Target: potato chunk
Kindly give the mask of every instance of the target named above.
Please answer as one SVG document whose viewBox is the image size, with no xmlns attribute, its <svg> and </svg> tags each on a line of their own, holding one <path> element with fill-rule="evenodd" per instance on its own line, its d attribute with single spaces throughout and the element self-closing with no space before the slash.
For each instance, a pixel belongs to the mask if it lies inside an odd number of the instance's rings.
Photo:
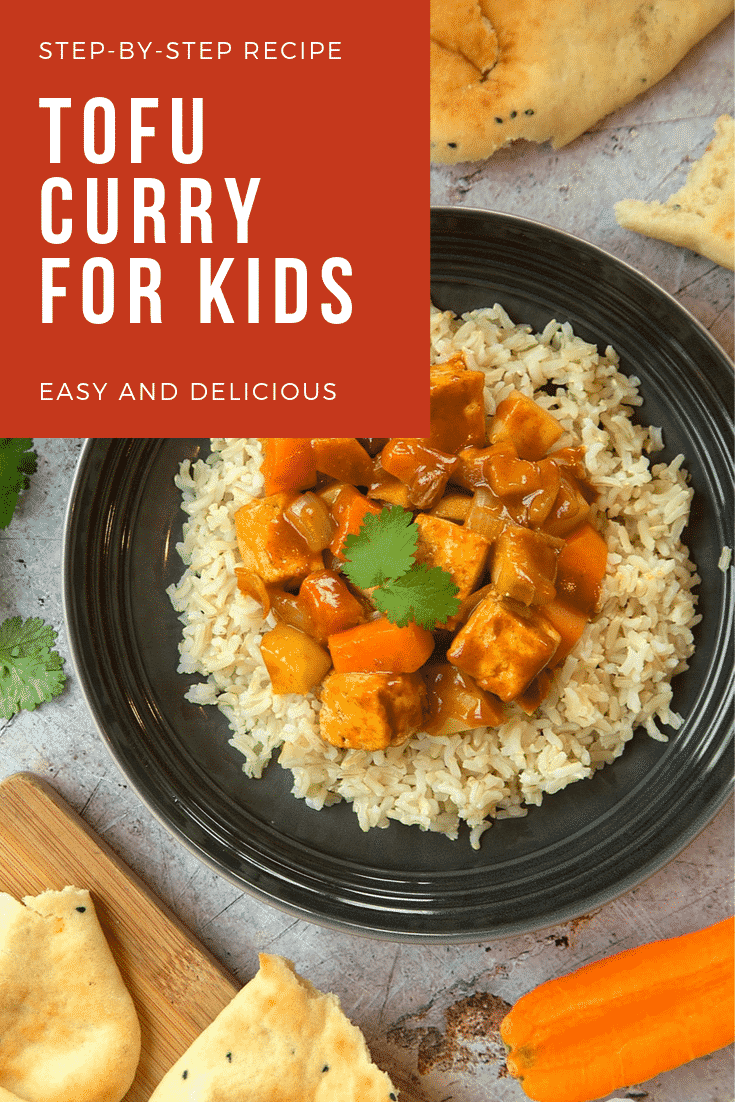
<svg viewBox="0 0 735 1102">
<path fill-rule="evenodd" d="M 525 610 L 522 606 L 512 605 L 491 593 L 477 607 L 465 625 L 459 632 L 447 653 L 449 661 L 475 679 L 482 688 L 494 693 L 504 702 L 512 701 L 523 692 L 531 681 L 552 659 L 561 639 L 560 635 L 546 619 Z"/>
<path fill-rule="evenodd" d="M 321 552 L 310 552 L 305 541 L 284 518 L 284 511 L 299 495 L 283 492 L 260 499 L 255 499 L 240 508 L 235 514 L 236 534 L 243 565 L 246 570 L 256 574 L 268 585 L 285 586 L 299 582 L 310 573 L 324 568 Z"/>
<path fill-rule="evenodd" d="M 261 653 L 270 677 L 274 694 L 298 693 L 305 694 L 320 682 L 331 666 L 331 659 L 325 650 L 310 636 L 286 623 L 280 622 L 264 635 L 261 641 Z"/>
<path fill-rule="evenodd" d="M 423 680 L 419 674 L 396 675 L 383 673 L 340 673 L 332 672 L 324 680 L 321 691 L 322 705 L 319 716 L 320 732 L 324 740 L 335 746 L 373 751 L 404 742 L 422 726 L 426 691 Z"/>
<path fill-rule="evenodd" d="M 471 371 L 467 369 L 461 354 L 444 363 L 431 366 L 430 375 L 430 436 L 427 443 L 440 451 L 455 455 L 462 449 L 471 445 L 483 447 L 486 437 L 484 398 L 484 374 L 480 371 Z"/>
<path fill-rule="evenodd" d="M 439 567 L 449 573 L 458 589 L 457 599 L 462 603 L 479 584 L 485 568 L 490 545 L 485 538 L 448 520 L 425 514 L 418 514 L 415 522 L 419 530 L 419 534 L 415 556 L 417 562 L 423 562 L 430 566 Z M 451 617 L 444 626 L 451 630 L 458 623 L 457 617 Z"/>
</svg>

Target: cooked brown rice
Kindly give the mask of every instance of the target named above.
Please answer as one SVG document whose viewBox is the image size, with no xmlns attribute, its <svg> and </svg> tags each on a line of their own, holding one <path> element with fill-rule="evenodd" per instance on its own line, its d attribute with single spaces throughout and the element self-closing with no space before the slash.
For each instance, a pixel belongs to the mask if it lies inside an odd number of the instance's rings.
<svg viewBox="0 0 735 1102">
<path fill-rule="evenodd" d="M 663 447 L 660 430 L 636 425 L 631 416 L 640 401 L 637 379 L 621 374 L 613 348 L 602 353 L 573 334 L 570 325 L 551 322 L 540 335 L 512 322 L 500 305 L 462 317 L 431 310 L 431 355 L 434 362 L 463 349 L 469 367 L 485 371 L 487 414 L 513 387 L 528 394 L 554 413 L 569 434 L 558 443 L 584 443 L 588 469 L 599 492 L 599 521 L 610 551 L 601 611 L 555 676 L 552 692 L 532 719 L 515 707 L 502 727 L 443 737 L 419 735 L 403 745 L 375 753 L 338 749 L 323 742 L 318 731 L 316 696 L 274 696 L 259 650 L 260 635 L 275 623 L 237 589 L 235 567 L 239 560 L 233 516 L 238 507 L 262 491 L 260 446 L 255 439 L 214 439 L 208 459 L 184 463 L 176 480 L 188 518 L 179 552 L 187 569 L 169 594 L 183 625 L 179 670 L 207 678 L 192 685 L 187 695 L 192 702 L 217 705 L 227 717 L 247 774 L 258 778 L 277 749 L 279 764 L 293 773 L 293 793 L 315 810 L 343 799 L 351 801 L 362 828 L 386 827 L 392 819 L 456 837 L 460 822 L 467 821 L 473 848 L 493 817 L 522 817 L 528 807 L 617 758 L 638 726 L 655 739 L 666 740 L 661 724 L 677 729 L 682 719 L 670 710 L 672 677 L 685 668 L 693 647 L 692 628 L 698 620 L 692 588 L 699 580 L 681 540 L 692 496 L 680 455 L 671 464 L 652 464 L 648 456 Z"/>
</svg>

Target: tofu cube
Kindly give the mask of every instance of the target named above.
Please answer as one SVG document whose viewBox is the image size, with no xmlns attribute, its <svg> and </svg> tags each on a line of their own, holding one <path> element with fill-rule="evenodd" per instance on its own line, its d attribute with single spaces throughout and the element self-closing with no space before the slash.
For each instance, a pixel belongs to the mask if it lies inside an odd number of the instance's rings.
<svg viewBox="0 0 735 1102">
<path fill-rule="evenodd" d="M 531 398 L 517 391 L 512 391 L 510 395 L 499 404 L 490 426 L 489 437 L 491 444 L 510 438 L 515 445 L 519 458 L 527 460 L 537 460 L 542 458 L 552 446 L 562 435 L 564 430 L 556 418 Z"/>
<path fill-rule="evenodd" d="M 324 679 L 320 693 L 322 704 L 319 715 L 320 732 L 324 740 L 337 747 L 374 751 L 405 742 L 412 734 L 422 728 L 427 690 L 420 674 L 340 673 L 332 672 Z"/>
<path fill-rule="evenodd" d="M 480 371 L 468 371 L 461 354 L 442 364 L 432 365 L 430 373 L 430 436 L 427 441 L 430 446 L 448 454 L 455 455 L 462 449 L 471 445 L 482 447 L 486 440 L 486 428 L 484 398 L 484 374 Z"/>
<path fill-rule="evenodd" d="M 419 514 L 415 520 L 419 533 L 415 557 L 416 561 L 439 567 L 449 573 L 458 589 L 457 596 L 461 603 L 478 587 L 485 569 L 490 545 L 483 537 L 448 520 L 426 514 Z M 458 622 L 457 617 L 450 617 L 446 624 L 440 626 L 452 629 Z"/>
<path fill-rule="evenodd" d="M 288 586 L 299 583 L 310 573 L 323 569 L 324 564 L 321 552 L 311 552 L 305 541 L 284 518 L 284 512 L 298 495 L 282 492 L 267 497 L 253 500 L 240 508 L 235 515 L 236 533 L 241 559 L 246 570 L 256 574 L 268 585 Z"/>
<path fill-rule="evenodd" d="M 447 653 L 448 660 L 477 681 L 480 686 L 506 702 L 516 699 L 551 660 L 562 638 L 553 626 L 541 616 L 509 603 L 493 593 L 481 601 L 465 625 L 459 632 Z"/>
</svg>

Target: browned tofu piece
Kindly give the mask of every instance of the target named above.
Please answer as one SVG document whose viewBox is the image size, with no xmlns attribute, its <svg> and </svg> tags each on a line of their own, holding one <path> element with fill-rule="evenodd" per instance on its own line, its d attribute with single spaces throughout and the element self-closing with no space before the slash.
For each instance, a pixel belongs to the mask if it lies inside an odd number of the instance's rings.
<svg viewBox="0 0 735 1102">
<path fill-rule="evenodd" d="M 430 436 L 427 441 L 430 446 L 443 452 L 455 455 L 462 449 L 471 445 L 482 447 L 486 442 L 486 429 L 484 399 L 484 373 L 467 369 L 462 356 L 458 355 L 443 364 L 432 365 L 430 373 Z"/>
<path fill-rule="evenodd" d="M 255 499 L 240 508 L 235 515 L 236 531 L 241 558 L 245 569 L 256 574 L 268 585 L 286 586 L 300 582 L 311 572 L 323 569 L 324 564 L 321 552 L 310 552 L 305 541 L 284 518 L 284 511 L 299 495 L 283 492 L 260 499 Z"/>
<path fill-rule="evenodd" d="M 555 583 L 560 542 L 532 529 L 519 526 L 508 525 L 502 530 L 495 543 L 491 575 L 493 585 L 497 592 L 527 605 L 546 604 L 556 597 Z"/>
<path fill-rule="evenodd" d="M 489 434 L 490 443 L 494 443 L 510 438 L 515 445 L 519 458 L 527 460 L 537 460 L 545 456 L 550 447 L 562 436 L 564 430 L 556 418 L 532 399 L 517 391 L 512 391 L 510 395 L 499 404 L 490 425 Z"/>
<path fill-rule="evenodd" d="M 320 733 L 325 740 L 335 746 L 373 751 L 402 743 L 422 727 L 426 695 L 426 690 L 421 674 L 351 673 L 332 672 L 324 679 L 320 693 L 322 704 L 319 715 Z"/>
<path fill-rule="evenodd" d="M 449 573 L 458 589 L 457 596 L 461 603 L 478 587 L 484 571 L 490 546 L 487 539 L 448 520 L 426 514 L 420 514 L 414 519 L 419 531 L 415 557 L 417 562 L 423 562 L 430 566 L 439 567 Z M 457 617 L 451 617 L 444 626 L 451 629 L 458 623 Z"/>
<path fill-rule="evenodd" d="M 448 660 L 475 679 L 482 688 L 494 693 L 505 703 L 519 696 L 552 658 L 561 640 L 559 633 L 541 616 L 506 602 L 492 593 L 479 604 L 465 625 L 459 632 L 447 653 Z"/>
</svg>

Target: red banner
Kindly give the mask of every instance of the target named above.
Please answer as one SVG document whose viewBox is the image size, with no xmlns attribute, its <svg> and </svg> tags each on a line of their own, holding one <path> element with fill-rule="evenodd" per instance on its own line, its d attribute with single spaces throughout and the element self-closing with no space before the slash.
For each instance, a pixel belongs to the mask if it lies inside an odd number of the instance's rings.
<svg viewBox="0 0 735 1102">
<path fill-rule="evenodd" d="M 1 416 L 4 436 L 348 435 L 359 436 L 425 435 L 428 424 L 426 317 L 428 293 L 428 68 L 424 4 L 375 2 L 368 10 L 336 0 L 307 5 L 285 0 L 277 5 L 20 5 L 11 17 L 12 60 L 5 70 L 6 157 L 4 166 L 8 245 L 5 264 L 6 391 Z"/>
</svg>

